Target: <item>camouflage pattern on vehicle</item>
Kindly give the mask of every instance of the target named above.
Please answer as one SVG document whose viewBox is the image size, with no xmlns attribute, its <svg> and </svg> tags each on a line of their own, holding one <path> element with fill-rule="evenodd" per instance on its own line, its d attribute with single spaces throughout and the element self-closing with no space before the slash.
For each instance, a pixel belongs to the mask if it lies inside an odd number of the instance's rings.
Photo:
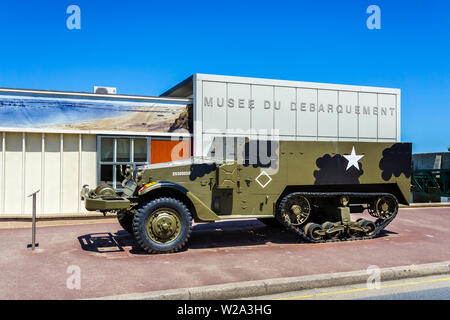
<svg viewBox="0 0 450 320">
<path fill-rule="evenodd" d="M 80 193 L 88 210 L 115 211 L 123 228 L 131 233 L 142 248 L 151 253 L 175 252 L 184 247 L 189 238 L 192 228 L 192 222 L 208 222 L 230 219 L 255 218 L 268 224 L 280 224 L 299 235 L 302 239 L 312 242 L 319 242 L 366 239 L 375 237 L 394 219 L 398 211 L 398 204 L 408 204 L 410 196 L 411 154 L 411 143 L 280 141 L 247 141 L 244 150 L 236 160 L 225 161 L 203 158 L 192 158 L 188 160 L 146 166 L 138 169 L 135 174 L 128 166 L 124 173 L 123 191 L 116 193 L 109 185 L 103 185 L 91 190 L 85 185 Z M 366 213 L 367 218 L 353 221 L 351 213 Z M 265 146 L 268 152 L 259 152 L 260 146 Z"/>
</svg>

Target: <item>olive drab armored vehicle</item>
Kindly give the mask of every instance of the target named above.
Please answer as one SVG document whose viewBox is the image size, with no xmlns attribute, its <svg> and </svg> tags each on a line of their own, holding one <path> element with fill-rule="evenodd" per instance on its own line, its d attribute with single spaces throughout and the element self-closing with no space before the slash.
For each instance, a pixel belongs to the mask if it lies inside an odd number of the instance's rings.
<svg viewBox="0 0 450 320">
<path fill-rule="evenodd" d="M 397 215 L 399 203 L 408 205 L 410 194 L 411 157 L 411 143 L 335 142 L 299 141 L 247 141 L 241 156 L 231 160 L 221 160 L 206 158 L 197 158 L 141 167 L 134 172 L 128 165 L 124 172 L 123 191 L 117 192 L 107 185 L 101 185 L 94 189 L 84 186 L 80 194 L 88 210 L 115 211 L 123 228 L 133 234 L 139 245 L 149 253 L 162 253 L 179 251 L 188 242 L 193 222 L 210 222 L 229 219 L 255 218 L 267 223 L 277 223 L 296 233 L 301 239 L 311 242 L 320 242 L 367 239 L 376 237 Z M 358 213 L 359 219 L 354 219 L 352 213 Z M 266 146 L 266 152 L 261 153 L 262 146 Z"/>
</svg>

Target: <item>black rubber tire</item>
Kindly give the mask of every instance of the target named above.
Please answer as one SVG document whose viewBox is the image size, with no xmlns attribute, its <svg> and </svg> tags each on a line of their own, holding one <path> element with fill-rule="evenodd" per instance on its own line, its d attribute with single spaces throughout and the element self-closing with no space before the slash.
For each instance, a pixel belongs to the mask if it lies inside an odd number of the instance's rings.
<svg viewBox="0 0 450 320">
<path fill-rule="evenodd" d="M 283 228 L 284 226 L 277 220 L 279 219 L 273 218 L 258 218 L 257 220 L 261 222 L 267 226 L 269 227 L 278 228 Z"/>
<path fill-rule="evenodd" d="M 117 212 L 117 218 L 119 223 L 124 230 L 131 234 L 133 234 L 133 225 L 132 227 L 133 221 L 133 215 L 125 213 L 127 212 L 122 210 Z"/>
<path fill-rule="evenodd" d="M 170 253 L 179 251 L 185 246 L 190 236 L 192 229 L 192 218 L 190 212 L 183 202 L 173 198 L 165 197 L 155 199 L 148 203 L 141 205 L 134 216 L 133 221 L 133 233 L 137 242 L 142 249 L 149 253 Z M 152 240 L 147 233 L 146 228 L 146 222 L 152 212 L 162 208 L 169 208 L 175 210 L 179 216 L 181 223 L 181 231 L 177 238 L 171 242 L 162 244 Z"/>
<path fill-rule="evenodd" d="M 314 233 L 314 231 L 323 229 L 322 228 L 321 225 L 313 223 L 308 223 L 305 227 L 305 233 L 311 238 L 315 240 L 321 240 L 321 239 L 320 235 L 318 238 Z"/>
<path fill-rule="evenodd" d="M 376 226 L 374 222 L 367 220 L 366 220 L 362 222 L 361 225 L 364 228 L 370 227 L 371 231 L 366 235 L 368 236 L 372 236 L 376 231 Z"/>
</svg>

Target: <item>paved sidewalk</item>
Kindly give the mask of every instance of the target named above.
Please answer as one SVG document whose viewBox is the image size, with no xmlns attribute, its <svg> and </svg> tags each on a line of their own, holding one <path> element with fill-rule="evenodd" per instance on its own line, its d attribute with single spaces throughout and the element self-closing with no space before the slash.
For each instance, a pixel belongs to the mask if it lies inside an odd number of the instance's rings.
<svg viewBox="0 0 450 320">
<path fill-rule="evenodd" d="M 364 270 L 371 264 L 384 268 L 446 261 L 450 260 L 448 245 L 450 238 L 450 208 L 401 208 L 397 217 L 382 235 L 376 239 L 352 242 L 317 244 L 303 243 L 292 233 L 279 229 L 268 228 L 256 220 L 234 221 L 195 225 L 187 250 L 174 254 L 148 255 L 138 248 L 132 237 L 120 228 L 118 223 L 97 223 L 38 227 L 37 234 L 39 248 L 34 251 L 25 247 L 31 241 L 31 228 L 0 229 L 0 240 L 2 244 L 0 251 L 0 299 L 66 299 L 99 297 L 133 293 L 250 281 Z M 80 290 L 67 288 L 67 281 L 71 276 L 69 266 L 77 266 L 81 272 L 81 286 Z"/>
</svg>

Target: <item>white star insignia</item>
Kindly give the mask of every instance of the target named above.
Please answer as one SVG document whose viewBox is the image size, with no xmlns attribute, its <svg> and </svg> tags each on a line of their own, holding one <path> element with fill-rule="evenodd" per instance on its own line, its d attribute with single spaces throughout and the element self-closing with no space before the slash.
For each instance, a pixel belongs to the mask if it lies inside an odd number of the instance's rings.
<svg viewBox="0 0 450 320">
<path fill-rule="evenodd" d="M 353 166 L 360 170 L 358 162 L 364 155 L 356 155 L 354 146 L 353 145 L 352 151 L 350 155 L 343 155 L 348 161 L 346 171 L 351 167 Z"/>
</svg>

